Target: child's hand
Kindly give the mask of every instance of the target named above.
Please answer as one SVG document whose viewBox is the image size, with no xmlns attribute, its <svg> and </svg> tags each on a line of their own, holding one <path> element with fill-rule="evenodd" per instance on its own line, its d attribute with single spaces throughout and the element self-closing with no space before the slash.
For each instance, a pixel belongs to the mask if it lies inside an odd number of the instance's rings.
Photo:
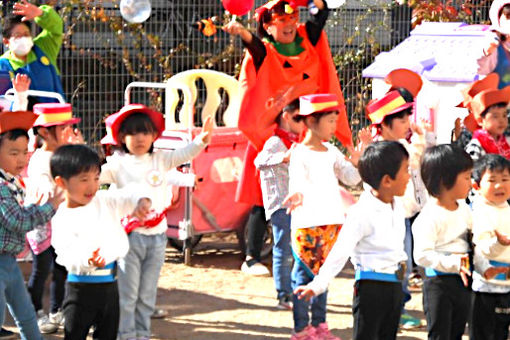
<svg viewBox="0 0 510 340">
<path fill-rule="evenodd" d="M 422 136 L 426 133 L 425 132 L 424 130 L 419 124 L 411 123 L 411 131 L 416 134 Z"/>
<path fill-rule="evenodd" d="M 23 16 L 22 21 L 30 21 L 34 19 L 34 18 L 42 15 L 43 13 L 42 9 L 30 3 L 26 0 L 21 0 L 21 2 L 15 3 L 13 6 L 13 14 L 17 15 L 21 15 Z"/>
<path fill-rule="evenodd" d="M 497 230 L 494 230 L 496 236 L 498 241 L 501 245 L 508 246 L 510 245 L 510 239 L 507 235 L 499 233 Z"/>
<path fill-rule="evenodd" d="M 144 197 L 146 198 L 143 198 L 139 199 L 138 203 L 131 215 L 133 216 L 131 217 L 136 217 L 139 221 L 143 221 L 149 213 L 151 209 L 152 203 L 151 199 Z"/>
<path fill-rule="evenodd" d="M 361 146 L 358 144 L 359 147 L 353 148 L 352 146 L 348 146 L 347 149 L 350 155 L 349 157 L 345 156 L 345 160 L 349 161 L 352 164 L 356 167 L 358 166 L 358 162 L 360 157 L 361 157 L 363 150 L 361 150 Z"/>
<path fill-rule="evenodd" d="M 305 299 L 305 301 L 310 301 L 311 298 L 315 296 L 315 294 L 312 289 L 308 288 L 306 287 L 308 286 L 300 286 L 296 288 L 293 293 L 298 296 L 298 299 Z"/>
<path fill-rule="evenodd" d="M 24 92 L 26 92 L 29 88 L 31 81 L 28 75 L 18 73 L 14 78 L 12 81 L 13 87 L 17 93 Z"/>
<path fill-rule="evenodd" d="M 457 141 L 461 134 L 462 128 L 461 123 L 461 119 L 459 118 L 457 118 L 454 123 L 454 127 L 453 134 L 454 140 L 451 141 Z"/>
<path fill-rule="evenodd" d="M 99 254 L 100 249 L 98 248 L 93 252 L 91 257 L 88 259 L 88 263 L 90 266 L 94 266 L 100 268 L 104 267 L 106 264 L 106 263 L 105 259 L 101 256 Z"/>
<path fill-rule="evenodd" d="M 59 206 L 64 200 L 64 193 L 62 189 L 59 188 L 61 187 L 56 186 L 52 194 L 50 194 L 48 199 L 47 202 L 48 203 L 52 205 L 55 210 L 57 210 Z"/>
<path fill-rule="evenodd" d="M 283 205 L 288 207 L 286 213 L 289 214 L 298 207 L 302 205 L 303 203 L 303 194 L 301 193 L 295 193 L 291 195 L 289 195 L 284 199 L 283 204 Z"/>
<path fill-rule="evenodd" d="M 68 144 L 85 144 L 83 136 L 80 130 L 69 125 L 70 126 L 68 126 L 62 130 L 62 133 L 61 140 Z"/>
<path fill-rule="evenodd" d="M 211 140 L 214 123 L 213 119 L 210 115 L 209 117 L 207 117 L 203 124 L 202 130 L 199 136 L 202 139 L 203 143 L 208 144 Z"/>
<path fill-rule="evenodd" d="M 499 42 L 493 39 L 490 39 L 490 41 L 487 46 L 488 47 L 484 47 L 483 52 L 485 56 L 488 56 L 494 53 L 498 47 L 499 46 Z"/>
<path fill-rule="evenodd" d="M 462 256 L 460 260 L 461 262 L 459 273 L 461 277 L 463 283 L 465 287 L 468 287 L 469 282 L 468 277 L 471 276 L 471 272 L 469 268 L 469 257 L 467 254 Z"/>
<path fill-rule="evenodd" d="M 484 278 L 488 280 L 493 279 L 496 275 L 501 274 L 506 274 L 509 270 L 509 268 L 505 267 L 489 267 L 483 274 Z"/>
<path fill-rule="evenodd" d="M 367 146 L 373 143 L 373 138 L 370 127 L 365 127 L 358 132 L 358 142 L 357 146 L 361 148 L 360 150 L 363 152 Z"/>
<path fill-rule="evenodd" d="M 425 133 L 433 133 L 434 131 L 431 121 L 423 118 L 420 118 L 418 125 Z"/>
</svg>

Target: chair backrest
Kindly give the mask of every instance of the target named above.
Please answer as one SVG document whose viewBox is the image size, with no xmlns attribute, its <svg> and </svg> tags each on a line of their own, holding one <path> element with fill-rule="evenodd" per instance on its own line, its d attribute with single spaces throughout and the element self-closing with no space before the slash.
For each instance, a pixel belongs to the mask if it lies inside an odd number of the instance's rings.
<svg viewBox="0 0 510 340">
<path fill-rule="evenodd" d="M 191 91 L 191 102 L 187 95 L 183 96 L 183 102 L 177 116 L 179 121 L 177 123 L 175 113 L 180 99 L 178 90 L 167 86 L 165 102 L 166 102 L 165 115 L 165 120 L 166 130 L 174 130 L 185 129 L 193 125 L 193 112 L 189 113 L 190 107 L 194 108 L 196 103 L 198 90 L 196 85 L 197 79 L 202 79 L 206 90 L 206 97 L 201 114 L 201 120 L 204 121 L 207 117 L 212 116 L 215 118 L 215 114 L 222 101 L 219 91 L 222 89 L 228 94 L 228 106 L 225 110 L 221 118 L 222 122 L 215 121 L 215 125 L 230 127 L 237 127 L 240 106 L 241 102 L 240 87 L 238 80 L 224 73 L 212 70 L 204 70 L 198 69 L 181 72 L 173 76 L 167 81 L 169 85 L 174 84 L 186 85 Z"/>
</svg>

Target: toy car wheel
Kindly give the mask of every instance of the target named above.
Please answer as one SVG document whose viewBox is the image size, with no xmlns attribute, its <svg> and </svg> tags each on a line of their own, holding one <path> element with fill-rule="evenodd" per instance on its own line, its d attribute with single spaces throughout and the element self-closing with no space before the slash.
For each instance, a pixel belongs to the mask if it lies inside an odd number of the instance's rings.
<svg viewBox="0 0 510 340">
<path fill-rule="evenodd" d="M 270 256 L 272 252 L 273 242 L 272 226 L 269 220 L 266 224 L 266 229 L 264 234 L 263 243 L 261 251 L 261 259 L 264 259 Z M 242 229 L 236 231 L 237 236 L 239 245 L 244 257 L 246 251 L 247 243 L 248 235 L 247 237 L 248 230 L 245 223 Z"/>
<path fill-rule="evenodd" d="M 183 249 L 183 241 L 175 238 L 168 237 L 168 240 L 171 246 L 176 249 L 180 251 L 184 250 Z M 203 235 L 196 235 L 191 237 L 191 248 L 194 248 L 199 243 L 202 238 Z"/>
</svg>

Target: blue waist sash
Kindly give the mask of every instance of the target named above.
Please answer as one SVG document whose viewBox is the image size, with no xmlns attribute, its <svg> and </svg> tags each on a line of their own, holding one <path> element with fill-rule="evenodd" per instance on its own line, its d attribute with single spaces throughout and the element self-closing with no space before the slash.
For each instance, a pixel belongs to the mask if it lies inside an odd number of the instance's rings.
<svg viewBox="0 0 510 340">
<path fill-rule="evenodd" d="M 68 282 L 83 283 L 99 283 L 114 282 L 116 279 L 116 263 L 115 261 L 106 265 L 102 268 L 98 268 L 90 273 L 81 274 L 68 273 L 67 280 Z"/>
<path fill-rule="evenodd" d="M 489 262 L 491 266 L 500 267 L 509 267 L 510 269 L 510 263 L 501 262 L 493 260 L 490 260 Z M 498 274 L 494 277 L 492 279 L 505 281 L 509 279 L 505 273 L 501 273 L 499 274 Z"/>
<path fill-rule="evenodd" d="M 427 267 L 426 269 L 425 267 L 425 274 L 427 277 L 431 277 L 449 275 L 458 275 L 458 273 L 451 273 L 438 271 L 432 268 Z"/>
<path fill-rule="evenodd" d="M 402 282 L 396 277 L 398 276 L 394 273 L 382 273 L 371 271 L 366 271 L 356 270 L 355 277 L 355 281 L 362 280 L 374 280 L 378 281 L 395 282 Z"/>
</svg>

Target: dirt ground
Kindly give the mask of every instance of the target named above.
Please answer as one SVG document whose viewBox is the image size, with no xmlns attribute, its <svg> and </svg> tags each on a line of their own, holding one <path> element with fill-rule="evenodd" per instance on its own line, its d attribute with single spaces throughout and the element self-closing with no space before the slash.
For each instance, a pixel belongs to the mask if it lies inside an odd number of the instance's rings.
<svg viewBox="0 0 510 340">
<path fill-rule="evenodd" d="M 197 247 L 192 259 L 192 266 L 184 266 L 179 252 L 168 246 L 166 261 L 158 283 L 158 307 L 167 309 L 170 315 L 164 319 L 153 320 L 152 339 L 228 340 L 289 339 L 293 325 L 291 312 L 275 309 L 276 300 L 272 277 L 253 277 L 245 275 L 239 270 L 243 260 L 234 237 L 227 234 L 217 234 L 212 237 L 205 237 Z M 344 340 L 352 338 L 352 325 L 351 308 L 353 277 L 352 268 L 347 268 L 331 283 L 328 298 L 328 323 L 333 333 Z M 411 314 L 424 320 L 421 301 L 421 292 L 415 291 L 407 307 Z M 399 332 L 398 338 L 403 340 L 426 339 L 426 329 L 422 328 L 417 330 Z M 54 335 L 45 336 L 45 339 L 63 339 L 62 331 Z M 12 320 L 8 320 L 7 327 L 16 332 Z M 30 264 L 22 264 L 24 272 L 28 272 Z"/>
</svg>

